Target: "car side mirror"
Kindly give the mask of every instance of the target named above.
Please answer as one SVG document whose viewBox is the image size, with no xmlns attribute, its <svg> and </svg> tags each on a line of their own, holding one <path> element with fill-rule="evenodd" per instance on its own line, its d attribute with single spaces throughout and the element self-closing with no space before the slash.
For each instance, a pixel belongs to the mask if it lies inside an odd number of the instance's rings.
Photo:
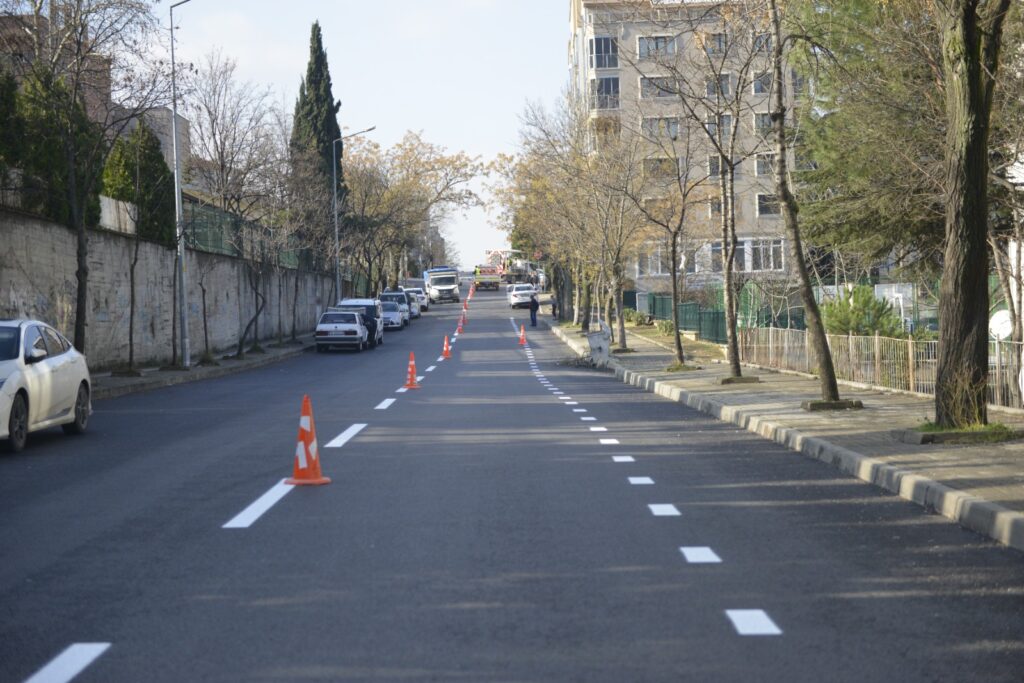
<svg viewBox="0 0 1024 683">
<path fill-rule="evenodd" d="M 31 364 L 39 362 L 46 359 L 48 355 L 47 351 L 45 349 L 33 348 L 26 354 L 26 361 Z"/>
</svg>

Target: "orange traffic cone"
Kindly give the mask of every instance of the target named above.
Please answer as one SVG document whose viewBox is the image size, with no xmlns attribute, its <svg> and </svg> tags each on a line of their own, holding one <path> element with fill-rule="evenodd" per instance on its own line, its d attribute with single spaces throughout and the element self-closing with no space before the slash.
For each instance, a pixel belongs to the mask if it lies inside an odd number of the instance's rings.
<svg viewBox="0 0 1024 683">
<path fill-rule="evenodd" d="M 447 334 L 444 339 L 444 343 L 442 357 L 445 359 L 450 359 L 451 355 L 449 341 Z"/>
<path fill-rule="evenodd" d="M 463 309 L 462 309 L 464 312 L 468 310 L 468 300 L 464 300 L 463 303 Z"/>
<path fill-rule="evenodd" d="M 417 383 L 414 353 L 410 352 L 408 367 L 408 374 L 407 381 L 403 388 L 410 389 L 419 389 L 420 385 Z"/>
<path fill-rule="evenodd" d="M 285 481 L 291 485 L 322 485 L 330 483 L 330 479 L 322 475 L 319 458 L 317 441 L 311 403 L 309 396 L 304 395 L 293 472 L 293 477 Z"/>
<path fill-rule="evenodd" d="M 519 340 L 519 346 L 525 346 L 526 344 L 525 326 L 521 325 Z"/>
<path fill-rule="evenodd" d="M 461 319 L 460 318 L 459 324 L 458 322 L 456 333 L 457 335 L 461 335 L 463 332 L 463 323 Z"/>
<path fill-rule="evenodd" d="M 461 326 L 465 326 L 468 322 L 468 318 L 466 312 L 464 311 L 461 316 L 460 323 Z"/>
</svg>

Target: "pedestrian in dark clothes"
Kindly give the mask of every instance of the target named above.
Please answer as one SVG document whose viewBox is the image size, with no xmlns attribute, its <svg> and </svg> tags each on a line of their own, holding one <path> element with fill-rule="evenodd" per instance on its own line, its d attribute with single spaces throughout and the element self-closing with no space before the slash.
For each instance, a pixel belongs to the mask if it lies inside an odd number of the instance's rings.
<svg viewBox="0 0 1024 683">
<path fill-rule="evenodd" d="M 529 307 L 532 327 L 537 327 L 537 316 L 540 306 L 536 293 L 533 293 L 530 298 Z"/>
</svg>

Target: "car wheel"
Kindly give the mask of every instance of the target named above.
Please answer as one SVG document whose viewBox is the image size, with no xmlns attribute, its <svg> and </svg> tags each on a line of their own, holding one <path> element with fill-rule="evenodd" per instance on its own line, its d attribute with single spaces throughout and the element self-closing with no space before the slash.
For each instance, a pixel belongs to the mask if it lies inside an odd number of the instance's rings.
<svg viewBox="0 0 1024 683">
<path fill-rule="evenodd" d="M 28 428 L 28 404 L 24 395 L 20 393 L 16 394 L 12 403 L 8 426 L 9 430 L 8 445 L 8 450 L 15 453 L 20 452 L 24 449 L 27 440 Z"/>
<path fill-rule="evenodd" d="M 66 434 L 81 434 L 85 432 L 89 417 L 89 391 L 87 385 L 83 382 L 79 387 L 74 407 L 74 421 L 68 424 L 62 425 L 62 428 Z"/>
</svg>

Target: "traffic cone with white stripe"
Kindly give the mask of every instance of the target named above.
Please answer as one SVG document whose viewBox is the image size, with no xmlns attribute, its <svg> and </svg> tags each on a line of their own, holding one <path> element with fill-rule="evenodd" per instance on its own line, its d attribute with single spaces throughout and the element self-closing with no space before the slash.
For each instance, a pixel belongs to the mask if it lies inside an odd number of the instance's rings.
<svg viewBox="0 0 1024 683">
<path fill-rule="evenodd" d="M 468 310 L 468 300 L 464 300 L 462 309 L 463 311 L 464 312 Z"/>
<path fill-rule="evenodd" d="M 323 476 L 321 472 L 317 440 L 310 398 L 304 395 L 292 478 L 286 480 L 287 485 L 323 485 L 332 482 L 329 478 Z"/>
<path fill-rule="evenodd" d="M 450 359 L 451 355 L 449 341 L 449 337 L 446 335 L 444 339 L 444 343 L 442 357 L 445 359 Z"/>
<path fill-rule="evenodd" d="M 527 344 L 525 332 L 525 326 L 521 325 L 519 340 L 519 345 L 524 346 Z"/>
<path fill-rule="evenodd" d="M 410 352 L 408 367 L 408 375 L 406 384 L 404 386 L 405 389 L 419 389 L 420 387 L 417 381 L 415 360 L 413 352 Z"/>
</svg>

